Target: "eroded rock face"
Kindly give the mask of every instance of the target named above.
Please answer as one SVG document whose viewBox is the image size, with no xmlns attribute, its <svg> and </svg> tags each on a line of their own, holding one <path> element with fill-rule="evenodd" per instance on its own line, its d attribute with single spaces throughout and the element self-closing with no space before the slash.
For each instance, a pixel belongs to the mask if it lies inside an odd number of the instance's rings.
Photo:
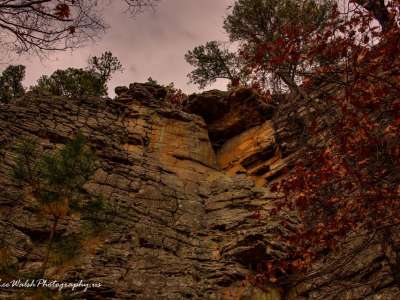
<svg viewBox="0 0 400 300">
<path fill-rule="evenodd" d="M 210 139 L 215 149 L 219 148 L 229 139 L 245 131 L 250 128 L 263 124 L 266 120 L 271 119 L 274 110 L 273 106 L 265 103 L 257 93 L 250 89 L 242 88 L 230 93 L 213 90 L 199 94 L 195 94 L 189 97 L 185 110 L 192 113 L 202 116 L 207 124 Z"/>
<path fill-rule="evenodd" d="M 283 171 L 295 158 L 299 147 L 298 137 L 301 127 L 282 111 L 278 116 L 272 115 L 272 108 L 259 101 L 251 91 L 240 90 L 235 94 L 213 91 L 191 97 L 185 112 L 170 108 L 163 103 L 164 88 L 155 84 L 136 84 L 118 88 L 116 99 L 74 99 L 28 96 L 8 105 L 0 104 L 0 187 L 0 237 L 2 243 L 10 245 L 9 259 L 21 274 L 27 274 L 40 268 L 49 227 L 47 220 L 36 213 L 32 202 L 23 198 L 17 185 L 10 179 L 9 172 L 13 163 L 14 144 L 22 137 L 37 137 L 43 150 L 55 149 L 66 143 L 80 130 L 99 159 L 99 168 L 84 190 L 90 194 L 101 194 L 115 211 L 110 222 L 111 230 L 93 240 L 91 250 L 80 256 L 78 261 L 62 268 L 50 267 L 45 275 L 58 280 L 73 281 L 100 281 L 103 286 L 79 295 L 78 299 L 197 299 L 282 300 L 322 300 L 331 299 L 362 300 L 398 300 L 399 290 L 391 266 L 398 256 L 385 250 L 375 239 L 366 244 L 356 239 L 343 254 L 325 256 L 315 268 L 343 265 L 343 259 L 359 248 L 358 258 L 338 268 L 310 277 L 300 275 L 296 284 L 278 289 L 279 284 L 260 287 L 250 286 L 245 277 L 254 272 L 258 261 L 285 258 L 287 246 L 282 240 L 296 225 L 293 216 L 285 216 L 285 221 L 273 216 L 274 202 L 279 195 L 269 192 L 269 183 L 282 177 Z M 60 225 L 57 235 L 61 238 L 79 225 L 79 218 L 74 218 Z M 17 290 L 0 289 L 0 299 L 15 299 Z M 299 112 L 298 123 L 303 123 Z"/>
<path fill-rule="evenodd" d="M 251 178 L 255 182 L 257 186 L 264 186 L 270 183 L 275 179 L 279 178 L 283 171 L 288 165 L 289 158 L 282 157 L 279 144 L 276 140 L 275 134 L 275 130 L 271 121 L 266 121 L 261 125 L 253 127 L 234 137 L 226 141 L 217 152 L 217 161 L 219 166 L 226 172 L 231 175 L 236 174 L 245 174 Z"/>
<path fill-rule="evenodd" d="M 271 255 L 270 251 L 281 251 L 269 242 L 268 234 L 277 230 L 278 224 L 250 217 L 256 212 L 267 215 L 269 201 L 275 197 L 265 189 L 256 188 L 253 182 L 244 176 L 230 177 L 219 169 L 213 149 L 208 137 L 207 125 L 200 116 L 166 108 L 161 102 L 162 87 L 134 84 L 127 88 L 120 88 L 118 98 L 114 101 L 107 99 L 92 99 L 82 100 L 58 98 L 36 98 L 32 95 L 11 105 L 2 105 L 0 115 L 0 130 L 2 165 L 0 172 L 0 183 L 3 188 L 0 193 L 1 234 L 11 246 L 11 259 L 21 275 L 40 269 L 45 242 L 50 230 L 46 219 L 34 213 L 34 203 L 24 200 L 8 174 L 13 163 L 13 146 L 21 137 L 37 137 L 43 149 L 54 149 L 64 144 L 79 131 L 86 136 L 99 161 L 99 166 L 93 178 L 85 187 L 86 193 L 103 195 L 110 206 L 115 208 L 111 229 L 106 235 L 97 237 L 92 250 L 80 256 L 78 261 L 62 269 L 50 266 L 45 276 L 61 280 L 71 281 L 80 279 L 102 282 L 102 288 L 93 289 L 78 297 L 85 299 L 230 299 L 227 289 L 243 281 L 254 263 L 253 250 L 262 258 Z M 268 299 L 279 300 L 279 291 L 272 288 L 268 291 L 249 289 L 245 299 Z M 79 218 L 60 225 L 57 235 L 61 238 L 79 223 Z M 1 299 L 14 299 L 16 291 L 1 289 L 0 294 Z"/>
<path fill-rule="evenodd" d="M 361 299 L 376 300 L 380 299 L 389 300 L 399 299 L 400 295 L 399 278 L 398 274 L 400 270 L 400 242 L 399 233 L 392 231 L 391 244 L 388 248 L 379 234 L 360 237 L 350 237 L 339 252 L 325 254 L 313 267 L 309 274 L 299 274 L 290 286 L 285 286 L 285 298 L 292 300 L 331 300 L 338 299 L 357 300 Z M 260 124 L 256 123 L 232 137 L 225 140 L 216 152 L 217 162 L 221 169 L 231 176 L 239 174 L 245 178 L 249 178 L 258 186 L 268 188 L 273 181 L 282 179 L 286 173 L 297 160 L 302 158 L 301 154 L 306 141 L 317 143 L 323 142 L 327 138 L 324 131 L 324 123 L 334 122 L 334 112 L 327 110 L 327 116 L 323 115 L 316 119 L 310 119 L 305 113 L 305 108 L 301 101 L 292 99 L 288 96 L 282 96 L 272 118 Z M 239 256 L 249 264 L 247 252 L 256 260 L 269 259 L 262 250 L 269 245 L 262 241 L 260 246 L 253 244 L 252 249 L 248 252 L 239 245 L 234 246 L 235 251 L 241 252 Z M 314 120 L 320 129 L 319 134 L 314 137 L 308 137 L 305 128 Z M 323 98 L 325 93 L 332 93 L 332 86 L 322 86 L 316 95 L 311 95 L 316 99 Z M 285 249 L 281 241 L 275 244 L 282 248 L 280 252 L 276 252 L 270 257 L 279 258 L 285 256 Z M 276 242 L 276 236 L 263 232 L 261 236 L 268 236 L 267 241 Z M 225 215 L 229 215 L 231 211 L 226 211 L 219 217 L 222 221 Z M 212 129 L 215 121 L 211 120 L 209 125 Z M 234 293 L 241 294 L 241 290 L 236 289 Z M 287 232 L 281 231 L 279 235 L 284 236 Z M 236 214 L 230 217 L 233 221 L 238 214 Z M 274 201 L 268 201 L 272 207 Z M 275 222 L 269 218 L 268 223 Z"/>
</svg>

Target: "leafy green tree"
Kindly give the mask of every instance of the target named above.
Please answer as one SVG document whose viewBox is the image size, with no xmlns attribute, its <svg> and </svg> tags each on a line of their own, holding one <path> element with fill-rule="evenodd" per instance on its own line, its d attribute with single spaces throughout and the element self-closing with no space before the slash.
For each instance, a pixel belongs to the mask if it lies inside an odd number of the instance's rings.
<svg viewBox="0 0 400 300">
<path fill-rule="evenodd" d="M 13 99 L 22 96 L 25 92 L 24 88 L 22 85 L 22 81 L 25 76 L 25 66 L 21 65 L 9 65 L 2 73 L 0 79 L 0 102 L 8 102 Z"/>
<path fill-rule="evenodd" d="M 58 70 L 49 76 L 44 75 L 38 80 L 37 85 L 31 88 L 32 91 L 60 96 L 64 96 L 72 98 L 80 98 L 90 96 L 103 96 L 107 94 L 107 87 L 106 83 L 110 79 L 112 74 L 117 71 L 122 71 L 122 66 L 117 57 L 114 57 L 110 51 L 106 51 L 99 57 L 93 56 L 88 59 L 88 66 L 86 69 L 78 68 L 69 68 L 65 70 Z"/>
<path fill-rule="evenodd" d="M 186 61 L 195 68 L 192 72 L 188 74 L 191 83 L 198 84 L 201 89 L 208 85 L 215 82 L 218 79 L 229 79 L 232 85 L 237 85 L 240 81 L 244 80 L 244 75 L 241 71 L 241 64 L 238 55 L 230 51 L 226 48 L 224 48 L 222 43 L 217 41 L 210 41 L 204 45 L 198 46 L 188 52 L 185 56 Z"/>
<path fill-rule="evenodd" d="M 88 62 L 88 69 L 94 72 L 96 72 L 100 74 L 101 79 L 105 82 L 107 82 L 111 77 L 111 75 L 117 71 L 122 71 L 122 65 L 117 57 L 113 56 L 112 52 L 111 51 L 107 51 L 103 53 L 102 53 L 100 57 L 94 56 L 93 57 L 89 57 Z"/>
<path fill-rule="evenodd" d="M 301 55 L 307 47 L 308 38 L 320 29 L 327 20 L 333 4 L 332 0 L 237 0 L 234 5 L 231 12 L 224 21 L 224 28 L 228 34 L 231 42 L 239 42 L 246 55 L 255 59 L 267 70 L 269 74 L 285 83 L 289 89 L 294 90 L 297 86 L 297 77 L 303 75 L 310 66 L 298 64 L 297 57 Z M 285 47 L 288 40 L 292 40 L 292 36 L 296 37 L 296 45 L 289 49 Z"/>
<path fill-rule="evenodd" d="M 231 41 L 235 41 L 251 43 L 255 43 L 272 41 L 282 36 L 283 30 L 290 25 L 294 25 L 300 27 L 311 27 L 315 28 L 321 25 L 325 21 L 330 8 L 333 2 L 326 0 L 246 0 L 237 0 L 234 5 L 231 12 L 224 21 L 224 28 L 229 35 Z"/>
<path fill-rule="evenodd" d="M 186 61 L 196 68 L 188 75 L 191 81 L 198 84 L 202 87 L 214 82 L 217 78 L 228 78 L 232 83 L 245 82 L 255 79 L 259 82 L 280 85 L 280 80 L 290 89 L 297 87 L 298 78 L 305 74 L 310 66 L 298 64 L 297 58 L 307 47 L 307 38 L 315 33 L 327 19 L 332 5 L 332 0 L 236 0 L 229 14 L 224 21 L 224 28 L 229 36 L 230 42 L 239 45 L 237 53 L 230 52 L 226 49 L 221 49 L 221 44 L 214 41 L 198 47 L 186 54 Z M 286 50 L 285 43 L 290 35 L 297 35 L 297 46 Z M 258 67 L 256 74 L 248 70 L 254 63 L 256 59 Z M 292 60 L 288 59 L 285 64 L 280 63 L 286 55 L 292 56 Z M 275 68 L 271 67 L 270 61 L 277 63 Z M 281 45 L 274 49 L 270 49 L 271 45 Z"/>
<path fill-rule="evenodd" d="M 36 202 L 39 208 L 38 213 L 47 217 L 50 222 L 49 230 L 49 234 L 42 264 L 40 275 L 44 276 L 52 253 L 62 253 L 61 256 L 70 257 L 81 248 L 75 243 L 70 243 L 71 238 L 78 243 L 79 239 L 66 236 L 61 241 L 56 239 L 56 233 L 61 222 L 64 224 L 71 218 L 65 218 L 74 213 L 82 214 L 85 210 L 85 206 L 92 207 L 91 202 L 96 203 L 96 207 L 102 207 L 97 204 L 98 199 L 91 201 L 83 191 L 83 186 L 90 178 L 94 173 L 96 164 L 94 154 L 88 147 L 85 139 L 83 135 L 78 134 L 75 138 L 58 151 L 42 154 L 40 153 L 37 141 L 33 140 L 24 140 L 17 146 L 16 151 L 15 166 L 12 173 L 14 179 L 28 188 L 29 198 Z M 54 245 L 58 246 L 54 250 Z M 90 214 L 95 213 L 92 210 Z"/>
<path fill-rule="evenodd" d="M 51 95 L 64 96 L 72 98 L 78 98 L 90 96 L 101 96 L 106 95 L 106 85 L 99 73 L 89 70 L 71 68 L 64 70 L 58 70 L 49 76 L 43 75 L 38 81 L 36 86 L 32 87 L 32 91 L 51 94 Z"/>
</svg>

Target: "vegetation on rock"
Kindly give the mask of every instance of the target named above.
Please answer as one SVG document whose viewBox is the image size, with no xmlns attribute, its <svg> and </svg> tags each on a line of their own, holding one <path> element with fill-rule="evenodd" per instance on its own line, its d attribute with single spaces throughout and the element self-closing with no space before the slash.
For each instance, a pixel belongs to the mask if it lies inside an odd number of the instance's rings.
<svg viewBox="0 0 400 300">
<path fill-rule="evenodd" d="M 105 83 L 99 74 L 90 70 L 71 68 L 64 70 L 58 70 L 49 76 L 43 75 L 38 81 L 36 86 L 32 87 L 32 91 L 39 93 L 50 94 L 48 95 L 64 96 L 72 98 L 80 98 L 90 96 L 104 96 L 106 93 L 106 88 Z"/>
<path fill-rule="evenodd" d="M 195 68 L 192 72 L 188 74 L 191 83 L 197 84 L 200 88 L 204 88 L 208 85 L 213 83 L 218 79 L 228 79 L 231 83 L 234 86 L 238 85 L 240 81 L 244 81 L 244 74 L 242 74 L 241 69 L 240 57 L 236 54 L 223 47 L 222 42 L 211 41 L 203 45 L 196 47 L 185 55 L 185 60 Z"/>
<path fill-rule="evenodd" d="M 103 229 L 102 219 L 97 217 L 105 210 L 104 201 L 101 195 L 95 196 L 89 195 L 84 191 L 84 186 L 90 179 L 96 168 L 96 162 L 94 154 L 89 148 L 83 135 L 79 133 L 76 137 L 63 147 L 56 151 L 42 153 L 36 140 L 28 139 L 23 139 L 16 146 L 15 166 L 12 170 L 12 177 L 21 187 L 23 200 L 31 203 L 35 209 L 35 214 L 47 224 L 48 228 L 44 231 L 48 232 L 41 255 L 41 267 L 35 271 L 38 278 L 54 277 L 54 268 L 61 267 L 74 261 L 79 261 L 79 257 L 85 254 L 86 244 Z M 82 221 L 79 228 L 72 229 L 69 225 L 76 217 Z M 41 295 L 44 291 L 35 289 L 28 292 L 36 296 Z M 52 292 L 44 298 L 51 299 Z M 10 273 L 8 275 L 14 278 L 16 274 Z M 49 271 L 51 267 L 53 271 Z"/>
<path fill-rule="evenodd" d="M 236 0 L 224 22 L 224 27 L 237 51 L 231 51 L 223 42 L 211 41 L 188 52 L 185 58 L 195 69 L 188 75 L 191 81 L 203 88 L 221 78 L 230 80 L 230 92 L 212 91 L 188 97 L 173 84 L 161 85 L 150 77 L 146 83 L 116 88 L 116 101 L 107 100 L 84 107 L 81 100 L 88 96 L 106 96 L 107 82 L 123 66 L 110 51 L 89 58 L 87 69 L 68 68 L 40 78 L 33 90 L 41 96 L 52 95 L 74 98 L 77 123 L 92 132 L 98 148 L 102 148 L 106 166 L 94 188 L 101 186 L 115 198 L 115 206 L 127 208 L 118 221 L 128 228 L 157 228 L 156 232 L 117 232 L 110 261 L 120 259 L 114 271 L 122 278 L 142 262 L 153 261 L 155 250 L 161 253 L 159 264 L 180 261 L 188 265 L 174 267 L 179 275 L 195 260 L 205 273 L 220 267 L 216 285 L 234 287 L 233 278 L 244 278 L 243 267 L 257 275 L 247 278 L 258 287 L 245 292 L 265 296 L 262 287 L 271 287 L 271 295 L 281 296 L 275 285 L 287 287 L 307 278 L 341 272 L 342 265 L 328 265 L 316 270 L 317 262 L 331 254 L 344 255 L 343 264 L 350 264 L 360 253 L 349 246 L 356 240 L 367 246 L 372 240 L 379 245 L 380 259 L 388 263 L 385 270 L 392 280 L 390 284 L 400 288 L 400 205 L 400 59 L 400 4 L 399 0 L 377 1 L 350 0 L 347 7 L 340 7 L 332 0 Z M 44 152 L 35 140 L 23 140 L 15 148 L 12 176 L 21 192 L 22 203 L 29 203 L 29 211 L 42 220 L 46 237 L 35 244 L 40 264 L 35 271 L 38 276 L 52 275 L 57 267 L 79 258 L 91 237 L 108 224 L 102 215 L 108 209 L 103 197 L 90 194 L 86 188 L 96 169 L 96 159 L 83 134 L 79 135 L 57 150 Z M 94 24 L 75 19 L 74 10 L 89 11 L 96 1 L 27 1 L 18 28 L 17 51 L 48 50 L 78 33 L 102 28 L 102 22 Z M 269 163 L 258 165 L 258 160 L 279 161 L 284 154 L 279 139 L 285 128 L 273 128 L 274 114 L 279 111 L 300 130 L 293 133 L 296 151 L 285 158 L 286 169 L 271 170 Z M 0 102 L 8 103 L 26 93 L 22 84 L 25 66 L 8 66 L 0 78 Z M 45 135 L 50 141 L 58 130 L 70 135 L 68 114 L 46 119 L 47 106 L 25 110 L 43 112 L 38 126 L 31 117 L 29 126 L 12 128 L 41 136 L 47 123 L 54 125 L 53 135 Z M 11 278 L 18 271 L 8 246 L 0 248 L 0 270 Z M 241 160 L 235 155 L 224 160 L 227 169 L 232 167 L 233 179 L 217 170 L 216 155 L 232 152 L 233 146 L 248 153 Z M 27 31 L 24 24 L 30 24 L 31 13 L 51 31 L 48 40 Z M 10 14 L 8 9 L 21 9 L 21 2 L 7 1 L 0 5 L 0 17 Z M 249 178 L 267 173 L 259 190 Z M 193 272 L 185 279 L 194 286 L 203 284 Z M 153 1 L 124 1 L 136 7 L 150 5 Z M 285 100 L 272 105 L 271 90 Z M 129 260 L 138 247 L 142 261 Z M 357 288 L 372 281 L 361 280 L 347 289 Z M 58 112 L 74 101 L 69 100 L 54 109 Z M 19 110 L 3 105 L 18 117 Z M 59 37 L 53 35 L 63 21 Z M 74 39 L 66 48 L 79 45 Z M 268 239 L 278 235 L 276 245 Z M 117 142 L 107 140 L 110 132 Z M 3 128 L 8 129 L 6 112 Z M 260 130 L 268 130 L 268 135 L 262 136 Z M 143 296 L 153 291 L 141 290 Z M 253 86 L 249 90 L 238 85 Z M 102 106 L 104 112 L 93 109 Z"/>
<path fill-rule="evenodd" d="M 107 51 L 103 53 L 102 53 L 100 57 L 95 56 L 89 57 L 88 62 L 88 68 L 91 72 L 100 74 L 100 77 L 103 82 L 107 82 L 111 78 L 112 74 L 118 71 L 122 71 L 122 65 L 118 59 L 117 57 L 113 56 L 112 52 L 111 51 Z"/>
<path fill-rule="evenodd" d="M 275 70 L 291 91 L 291 110 L 285 112 L 298 114 L 299 109 L 303 111 L 300 117 L 304 125 L 303 158 L 298 160 L 294 168 L 280 184 L 274 187 L 286 195 L 281 202 L 281 207 L 298 212 L 302 223 L 289 241 L 294 248 L 287 260 L 267 264 L 267 275 L 275 281 L 277 274 L 289 274 L 294 271 L 307 269 L 322 253 L 338 248 L 353 235 L 362 236 L 367 240 L 378 236 L 385 251 L 398 251 L 398 243 L 394 234 L 400 223 L 399 197 L 400 135 L 399 94 L 400 88 L 398 78 L 400 67 L 398 58 L 399 48 L 399 1 L 391 1 L 378 5 L 360 5 L 360 1 L 351 1 L 347 10 L 341 12 L 337 6 L 333 6 L 324 22 L 315 27 L 303 26 L 301 22 L 287 20 L 279 38 L 265 42 L 258 42 L 254 39 L 242 45 L 243 54 L 253 66 L 253 73 Z M 307 73 L 299 73 L 301 81 L 288 81 L 279 73 L 287 68 L 288 64 L 307 66 Z M 398 273 L 400 260 L 390 262 L 391 273 Z M 381 19 L 382 13 L 391 17 Z"/>
<path fill-rule="evenodd" d="M 95 56 L 88 58 L 88 67 L 84 69 L 80 68 L 68 68 L 64 70 L 57 70 L 50 76 L 44 75 L 39 78 L 35 86 L 30 87 L 30 91 L 35 93 L 59 96 L 65 96 L 71 98 L 85 98 L 89 96 L 103 96 L 107 95 L 107 82 L 115 72 L 122 71 L 122 65 L 117 57 L 113 56 L 112 51 L 106 51 L 99 57 Z M 9 65 L 3 72 L 0 78 L 0 102 L 6 103 L 21 96 L 25 93 L 25 89 L 22 84 L 25 74 L 25 66 L 21 65 Z"/>
<path fill-rule="evenodd" d="M 25 66 L 21 65 L 10 65 L 3 71 L 0 77 L 0 102 L 4 102 L 6 103 L 11 101 L 11 100 L 21 96 L 25 93 L 25 89 L 22 85 L 22 81 L 25 76 Z"/>
<path fill-rule="evenodd" d="M 296 36 L 298 55 L 308 47 L 306 38 L 310 34 L 320 29 L 327 20 L 329 12 L 332 6 L 332 1 L 327 1 L 304 0 L 300 1 L 288 0 L 281 1 L 273 0 L 241 0 L 235 2 L 224 22 L 224 28 L 229 36 L 231 43 L 239 43 L 237 53 L 232 53 L 225 49 L 220 49 L 220 43 L 213 41 L 188 52 L 185 59 L 196 68 L 188 75 L 192 82 L 196 83 L 203 87 L 220 78 L 229 79 L 234 87 L 238 82 L 251 84 L 252 82 L 265 88 L 275 87 L 275 92 L 279 92 L 282 88 L 282 82 L 285 87 L 291 89 L 298 79 L 299 74 L 306 72 L 308 65 L 302 65 L 294 58 L 288 60 L 278 56 L 269 56 L 267 49 L 270 45 L 283 48 L 286 42 L 285 33 L 294 25 L 297 29 Z M 249 56 L 262 56 L 263 64 L 280 60 L 279 68 L 265 68 L 265 65 L 255 65 L 249 61 Z M 258 72 L 253 72 L 256 68 Z"/>
</svg>

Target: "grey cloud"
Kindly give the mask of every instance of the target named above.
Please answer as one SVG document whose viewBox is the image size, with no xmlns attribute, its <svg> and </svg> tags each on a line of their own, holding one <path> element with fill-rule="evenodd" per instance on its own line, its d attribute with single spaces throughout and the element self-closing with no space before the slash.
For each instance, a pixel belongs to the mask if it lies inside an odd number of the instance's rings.
<svg viewBox="0 0 400 300">
<path fill-rule="evenodd" d="M 189 93 L 198 90 L 195 86 L 188 84 L 186 74 L 191 71 L 191 67 L 184 61 L 184 54 L 190 49 L 209 40 L 226 40 L 227 37 L 222 28 L 223 19 L 226 14 L 228 6 L 232 4 L 233 0 L 162 0 L 155 12 L 147 12 L 132 18 L 123 11 L 122 1 L 113 1 L 104 13 L 106 21 L 111 27 L 106 34 L 97 42 L 71 52 L 59 52 L 50 54 L 49 59 L 42 62 L 36 57 L 24 57 L 16 59 L 16 63 L 24 63 L 27 67 L 27 77 L 25 81 L 26 86 L 33 85 L 42 74 L 51 74 L 54 70 L 70 67 L 85 67 L 87 59 L 90 55 L 96 55 L 110 49 L 120 60 L 125 68 L 125 72 L 115 74 L 108 85 L 112 97 L 114 87 L 118 85 L 125 85 L 137 81 L 146 81 L 149 76 L 163 83 L 174 82 L 176 86 Z M 226 85 L 225 81 L 220 81 L 210 88 L 224 89 Z"/>
<path fill-rule="evenodd" d="M 137 70 L 135 66 L 134 65 L 130 65 L 128 69 L 129 71 L 129 72 L 133 73 L 137 72 Z"/>
</svg>

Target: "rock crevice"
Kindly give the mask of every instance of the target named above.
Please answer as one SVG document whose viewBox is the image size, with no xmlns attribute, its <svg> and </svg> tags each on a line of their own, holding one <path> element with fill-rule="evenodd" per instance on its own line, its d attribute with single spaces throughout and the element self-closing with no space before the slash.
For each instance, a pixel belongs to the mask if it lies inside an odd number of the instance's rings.
<svg viewBox="0 0 400 300">
<path fill-rule="evenodd" d="M 76 279 L 102 282 L 102 288 L 93 289 L 78 295 L 78 299 L 216 299 L 283 300 L 283 295 L 292 300 L 319 299 L 345 299 L 392 300 L 398 289 L 389 276 L 378 277 L 388 269 L 387 258 L 382 257 L 382 250 L 370 243 L 358 260 L 352 262 L 354 267 L 333 278 L 321 276 L 311 280 L 305 279 L 292 288 L 281 289 L 272 284 L 260 289 L 249 284 L 246 278 L 257 270 L 257 262 L 286 257 L 286 245 L 278 237 L 284 237 L 291 232 L 273 213 L 274 201 L 280 196 L 269 191 L 269 184 L 282 176 L 294 157 L 296 148 L 296 132 L 285 125 L 291 122 L 280 114 L 277 122 L 274 112 L 276 108 L 263 102 L 253 90 L 242 89 L 229 93 L 214 90 L 190 97 L 183 111 L 169 106 L 162 102 L 167 93 L 163 87 L 151 83 L 143 84 L 137 83 L 116 89 L 117 99 L 68 99 L 60 97 L 39 97 L 28 95 L 11 104 L 0 104 L 0 159 L 0 231 L 2 242 L 11 245 L 10 260 L 21 275 L 36 271 L 43 254 L 43 235 L 47 234 L 45 220 L 35 213 L 34 203 L 22 199 L 18 187 L 10 178 L 15 142 L 24 137 L 36 137 L 43 150 L 53 150 L 63 145 L 78 132 L 83 132 L 98 158 L 98 168 L 90 182 L 84 186 L 87 194 L 101 194 L 115 211 L 107 234 L 99 237 L 94 251 L 80 256 L 78 262 L 62 268 L 53 265 L 46 275 L 57 280 L 72 281 Z M 343 285 L 348 278 L 361 283 L 372 280 L 374 284 L 363 284 L 363 290 L 343 290 Z M 15 299 L 16 290 L 0 289 L 0 299 Z M 328 292 L 337 288 L 337 298 L 332 298 Z M 62 237 L 68 233 L 65 226 L 58 234 Z M 80 223 L 78 218 L 68 226 Z"/>
</svg>

